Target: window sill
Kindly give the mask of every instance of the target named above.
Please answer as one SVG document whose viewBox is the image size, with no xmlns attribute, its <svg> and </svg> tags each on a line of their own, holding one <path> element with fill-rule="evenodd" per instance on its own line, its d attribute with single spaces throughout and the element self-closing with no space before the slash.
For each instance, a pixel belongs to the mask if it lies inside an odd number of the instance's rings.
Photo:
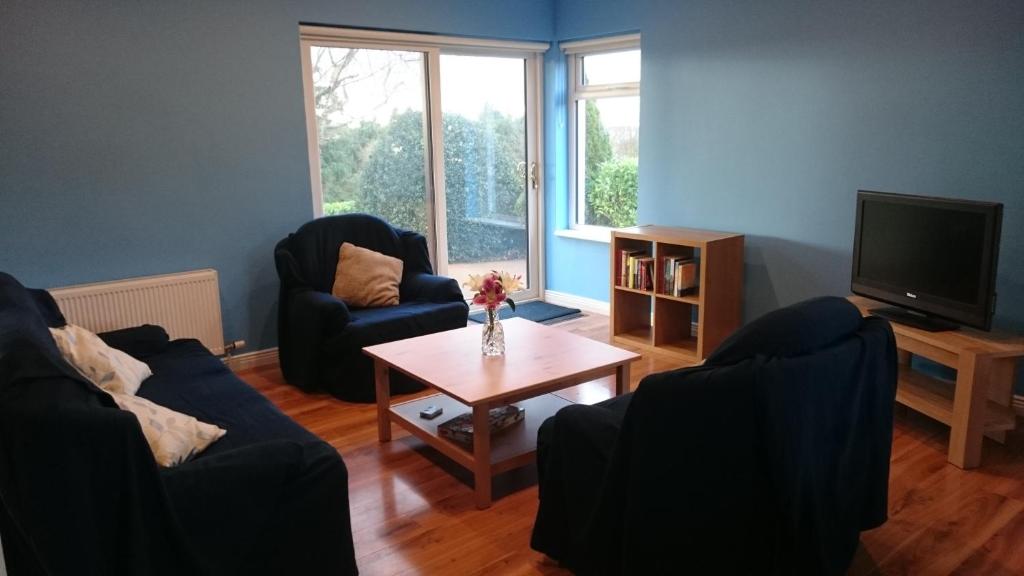
<svg viewBox="0 0 1024 576">
<path fill-rule="evenodd" d="M 612 228 L 601 227 L 593 226 L 593 227 L 570 229 L 563 229 L 557 230 L 553 233 L 559 237 L 605 243 L 610 243 L 611 232 Z"/>
</svg>

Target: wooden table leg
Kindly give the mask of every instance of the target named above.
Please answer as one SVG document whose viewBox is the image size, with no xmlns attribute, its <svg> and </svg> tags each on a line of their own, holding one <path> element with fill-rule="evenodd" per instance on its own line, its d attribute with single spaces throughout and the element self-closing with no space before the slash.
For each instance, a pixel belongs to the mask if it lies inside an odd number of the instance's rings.
<svg viewBox="0 0 1024 576">
<path fill-rule="evenodd" d="M 1017 358 L 1000 358 L 993 360 L 988 385 L 988 399 L 995 403 L 1012 409 L 1013 387 L 1016 380 L 1016 372 Z M 1005 445 L 1006 435 L 1006 430 L 985 432 L 985 436 Z"/>
<path fill-rule="evenodd" d="M 988 385 L 992 362 L 990 357 L 980 356 L 972 351 L 966 350 L 961 353 L 958 367 L 950 434 L 948 461 L 961 468 L 975 468 L 980 464 L 983 438 L 986 405 L 988 397 Z"/>
<path fill-rule="evenodd" d="M 491 490 L 492 484 L 490 471 L 490 447 L 489 408 L 486 404 L 473 407 L 474 469 L 475 497 L 477 509 L 485 509 L 491 506 Z"/>
<path fill-rule="evenodd" d="M 391 441 L 391 427 L 389 411 L 390 405 L 389 369 L 387 364 L 375 358 L 374 363 L 375 374 L 376 396 L 378 419 L 378 429 L 379 441 L 383 443 Z"/>
<path fill-rule="evenodd" d="M 629 391 L 630 383 L 630 363 L 620 364 L 616 369 L 616 379 L 615 383 L 616 389 L 616 395 L 621 395 Z"/>
</svg>

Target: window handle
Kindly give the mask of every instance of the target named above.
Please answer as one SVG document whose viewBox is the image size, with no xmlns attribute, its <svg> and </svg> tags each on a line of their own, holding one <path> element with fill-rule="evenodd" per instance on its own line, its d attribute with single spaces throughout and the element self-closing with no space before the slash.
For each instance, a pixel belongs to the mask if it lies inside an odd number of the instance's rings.
<svg viewBox="0 0 1024 576">
<path fill-rule="evenodd" d="M 529 177 L 531 189 L 538 190 L 538 166 L 536 162 L 530 162 L 530 173 Z"/>
</svg>

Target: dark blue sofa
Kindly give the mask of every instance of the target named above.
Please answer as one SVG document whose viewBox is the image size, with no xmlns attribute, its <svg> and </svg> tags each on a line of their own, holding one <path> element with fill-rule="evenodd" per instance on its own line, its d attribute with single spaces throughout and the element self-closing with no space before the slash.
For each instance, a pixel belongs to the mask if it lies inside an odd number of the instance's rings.
<svg viewBox="0 0 1024 576">
<path fill-rule="evenodd" d="M 810 300 L 767 314 L 734 333 L 700 366 L 648 375 L 634 392 L 591 406 L 567 406 L 542 424 L 538 434 L 539 505 L 531 545 L 581 575 L 683 574 L 845 575 L 863 531 L 885 523 L 897 365 L 894 337 L 887 320 L 862 317 L 856 307 L 842 298 L 827 297 Z"/>
<path fill-rule="evenodd" d="M 169 340 L 161 327 L 145 326 L 100 335 L 109 343 L 148 363 L 154 374 L 141 386 L 138 395 L 228 430 L 226 435 L 192 460 L 172 468 L 158 468 L 135 416 L 118 409 L 110 397 L 82 378 L 61 357 L 46 327 L 64 324 L 58 309 L 46 291 L 28 291 L 9 275 L 0 273 L 0 532 L 10 574 L 356 574 L 350 523 L 346 467 L 335 449 L 298 425 L 238 378 L 196 340 Z"/>
<path fill-rule="evenodd" d="M 308 391 L 326 390 L 338 398 L 355 402 L 372 402 L 376 397 L 372 362 L 362 351 L 362 347 L 463 327 L 467 324 L 468 308 L 456 280 L 433 275 L 425 238 L 418 233 L 396 229 L 379 218 L 363 214 L 348 214 L 320 218 L 307 223 L 278 243 L 275 249 L 275 260 L 280 282 L 278 334 L 279 358 L 283 374 L 289 383 Z M 331 294 L 341 245 L 345 242 L 401 259 L 403 263 L 399 305 L 380 308 L 351 308 Z M 395 394 L 421 390 L 424 386 L 392 370 L 390 387 Z"/>
</svg>

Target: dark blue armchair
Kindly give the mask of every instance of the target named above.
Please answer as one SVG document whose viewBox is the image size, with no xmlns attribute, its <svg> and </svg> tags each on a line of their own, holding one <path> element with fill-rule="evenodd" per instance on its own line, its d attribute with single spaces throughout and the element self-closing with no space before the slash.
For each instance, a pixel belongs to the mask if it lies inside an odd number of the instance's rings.
<svg viewBox="0 0 1024 576">
<path fill-rule="evenodd" d="M 280 283 L 278 335 L 280 366 L 287 382 L 308 391 L 327 391 L 338 398 L 355 402 L 372 402 L 376 398 L 372 361 L 362 353 L 362 347 L 463 327 L 467 324 L 468 308 L 456 280 L 434 275 L 429 259 L 425 237 L 417 233 L 395 229 L 381 219 L 362 213 L 319 218 L 307 223 L 278 243 L 275 249 L 275 261 Z M 399 305 L 380 308 L 351 308 L 331 294 L 341 245 L 345 242 L 401 259 L 403 263 Z M 391 377 L 392 394 L 420 391 L 424 386 L 392 370 Z"/>
<path fill-rule="evenodd" d="M 863 531 L 885 523 L 897 367 L 894 337 L 888 322 L 879 318 L 862 318 L 857 308 L 843 298 L 825 297 L 804 302 L 766 314 L 733 334 L 700 366 L 646 376 L 635 391 L 592 406 L 570 405 L 543 423 L 538 434 L 539 508 L 530 545 L 581 575 L 684 574 L 845 575 Z"/>
</svg>

